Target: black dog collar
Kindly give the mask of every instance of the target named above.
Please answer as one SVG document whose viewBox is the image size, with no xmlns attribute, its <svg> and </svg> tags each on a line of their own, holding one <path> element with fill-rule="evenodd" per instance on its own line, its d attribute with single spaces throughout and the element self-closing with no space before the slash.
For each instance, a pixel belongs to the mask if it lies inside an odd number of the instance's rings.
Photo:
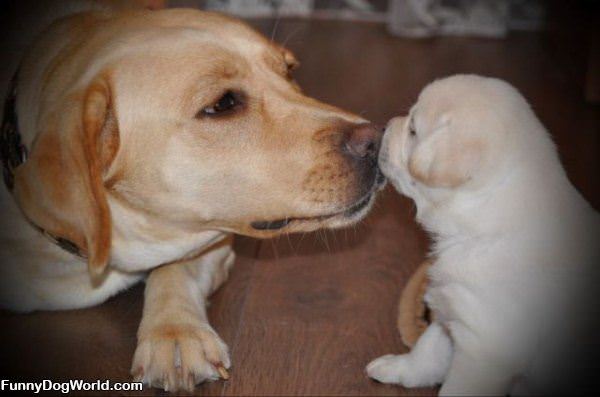
<svg viewBox="0 0 600 397">
<path fill-rule="evenodd" d="M 2 161 L 4 182 L 9 191 L 12 191 L 14 187 L 14 169 L 26 161 L 28 152 L 26 147 L 21 143 L 21 135 L 19 131 L 16 109 L 17 81 L 17 72 L 10 81 L 9 90 L 4 105 L 3 121 L 0 130 L 0 152 Z"/>
<path fill-rule="evenodd" d="M 28 151 L 22 141 L 18 125 L 18 119 L 16 109 L 17 87 L 18 71 L 11 80 L 8 93 L 4 105 L 4 110 L 2 123 L 0 127 L 0 155 L 2 162 L 4 182 L 8 190 L 12 192 L 14 185 L 14 173 L 15 169 L 27 160 Z M 36 225 L 31 223 L 33 227 L 40 231 L 44 235 L 61 248 L 80 257 L 84 256 L 78 246 L 69 240 L 59 237 L 53 235 Z"/>
</svg>

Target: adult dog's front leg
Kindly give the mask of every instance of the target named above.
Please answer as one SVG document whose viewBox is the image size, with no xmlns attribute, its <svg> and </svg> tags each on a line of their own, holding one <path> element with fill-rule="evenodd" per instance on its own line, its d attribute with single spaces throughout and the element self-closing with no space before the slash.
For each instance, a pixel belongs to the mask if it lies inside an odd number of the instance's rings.
<svg viewBox="0 0 600 397">
<path fill-rule="evenodd" d="M 231 248 L 232 237 L 209 249 L 201 256 L 192 260 L 166 265 L 152 271 L 147 280 L 143 316 L 138 332 L 138 345 L 133 359 L 132 372 L 135 379 L 155 387 L 161 387 L 168 391 L 181 389 L 192 390 L 198 383 L 227 376 L 226 370 L 230 365 L 227 347 L 209 324 L 206 313 L 206 297 L 216 289 L 226 278 L 235 256 Z"/>
</svg>

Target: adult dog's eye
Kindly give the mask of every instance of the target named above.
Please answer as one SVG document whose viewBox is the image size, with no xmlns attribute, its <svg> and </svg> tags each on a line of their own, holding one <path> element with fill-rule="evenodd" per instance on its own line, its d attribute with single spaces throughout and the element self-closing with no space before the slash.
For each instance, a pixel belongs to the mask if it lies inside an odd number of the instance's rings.
<svg viewBox="0 0 600 397">
<path fill-rule="evenodd" d="M 212 105 L 204 108 L 200 111 L 199 115 L 210 116 L 217 116 L 222 114 L 227 113 L 233 110 L 237 107 L 242 104 L 240 97 L 240 95 L 235 93 L 231 91 L 227 91 Z"/>
</svg>

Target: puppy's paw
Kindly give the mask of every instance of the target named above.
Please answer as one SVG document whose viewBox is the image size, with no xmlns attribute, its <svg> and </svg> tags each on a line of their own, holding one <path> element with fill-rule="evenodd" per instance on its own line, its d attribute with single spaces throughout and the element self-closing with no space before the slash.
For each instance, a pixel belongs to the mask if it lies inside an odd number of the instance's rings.
<svg viewBox="0 0 600 397">
<path fill-rule="evenodd" d="M 406 387 L 417 387 L 422 386 L 415 375 L 415 369 L 411 362 L 409 355 L 396 355 L 388 354 L 380 357 L 372 361 L 367 365 L 366 370 L 368 376 L 378 381 L 383 383 L 400 384 Z"/>
<path fill-rule="evenodd" d="M 166 391 L 173 391 L 182 390 L 193 391 L 196 385 L 205 381 L 215 380 L 221 377 L 227 380 L 228 376 L 226 369 L 230 367 L 230 361 L 227 347 L 212 328 L 207 324 L 200 326 L 186 325 L 188 326 L 167 325 L 157 326 L 141 334 L 138 343 L 134 357 L 131 373 L 136 381 L 140 381 L 152 387 L 162 388 Z"/>
</svg>

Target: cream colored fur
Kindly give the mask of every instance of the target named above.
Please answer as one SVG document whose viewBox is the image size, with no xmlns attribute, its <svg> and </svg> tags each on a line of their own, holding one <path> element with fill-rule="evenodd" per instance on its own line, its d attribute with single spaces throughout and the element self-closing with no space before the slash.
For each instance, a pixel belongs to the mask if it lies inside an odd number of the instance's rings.
<svg viewBox="0 0 600 397">
<path fill-rule="evenodd" d="M 409 354 L 382 356 L 367 366 L 368 375 L 385 383 L 398 383 L 408 387 L 442 385 L 439 395 L 464 395 L 549 394 L 575 392 L 589 385 L 597 335 L 598 301 L 594 292 L 598 284 L 598 246 L 599 216 L 569 182 L 550 137 L 525 100 L 513 87 L 500 80 L 470 75 L 458 75 L 433 82 L 423 90 L 408 117 L 394 119 L 389 123 L 380 155 L 380 166 L 396 188 L 416 202 L 418 220 L 431 234 L 434 241 L 426 300 L 434 312 L 435 320 L 420 338 Z"/>
</svg>

